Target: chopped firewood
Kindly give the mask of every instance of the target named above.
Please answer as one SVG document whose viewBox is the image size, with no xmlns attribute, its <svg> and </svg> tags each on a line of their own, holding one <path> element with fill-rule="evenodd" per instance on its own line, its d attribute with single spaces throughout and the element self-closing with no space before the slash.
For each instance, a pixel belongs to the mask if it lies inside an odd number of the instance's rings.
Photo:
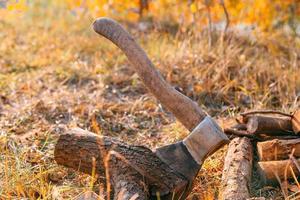
<svg viewBox="0 0 300 200">
<path fill-rule="evenodd" d="M 290 117 L 280 117 L 256 115 L 255 116 L 251 115 L 249 116 L 245 116 L 242 121 L 246 124 L 248 133 L 250 134 L 254 134 L 258 135 L 260 134 L 273 135 L 288 135 L 293 134 L 292 122 Z"/>
<path fill-rule="evenodd" d="M 278 140 L 278 139 L 262 142 L 258 142 L 257 144 L 257 148 L 258 154 L 260 161 L 264 161 L 281 160 L 288 159 L 290 154 L 294 151 L 293 154 L 295 157 L 300 157 L 300 137 L 299 139 L 285 140 Z"/>
<path fill-rule="evenodd" d="M 300 159 L 295 160 L 296 164 L 290 159 L 286 160 L 270 161 L 264 161 L 258 162 L 258 169 L 261 179 L 264 184 L 268 184 L 272 185 L 275 184 L 279 184 L 285 180 L 290 179 L 292 179 L 299 176 L 300 172 L 297 167 L 300 163 Z"/>
<path fill-rule="evenodd" d="M 220 199 L 225 200 L 235 200 L 246 199 L 250 198 L 250 191 L 249 191 L 252 173 L 253 151 L 253 147 L 249 138 L 243 137 L 237 137 L 232 140 L 229 145 L 226 157 L 225 156 L 224 168 L 222 176 L 222 182 L 220 195 Z"/>
<path fill-rule="evenodd" d="M 297 110 L 297 111 L 293 113 L 292 118 L 292 126 L 293 130 L 296 134 L 300 134 L 300 110 Z"/>
</svg>

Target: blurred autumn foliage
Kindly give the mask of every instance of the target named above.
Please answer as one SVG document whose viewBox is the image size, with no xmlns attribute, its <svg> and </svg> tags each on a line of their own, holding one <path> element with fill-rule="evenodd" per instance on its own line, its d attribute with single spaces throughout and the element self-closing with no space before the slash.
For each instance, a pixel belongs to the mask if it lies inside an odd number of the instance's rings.
<svg viewBox="0 0 300 200">
<path fill-rule="evenodd" d="M 148 19 L 154 21 L 166 21 L 179 24 L 184 27 L 191 25 L 200 25 L 207 24 L 208 19 L 215 24 L 220 24 L 229 19 L 231 25 L 248 25 L 255 29 L 265 32 L 283 27 L 287 27 L 292 33 L 297 34 L 297 27 L 299 30 L 300 10 L 300 0 L 121 0 L 123 1 L 115 0 L 53 0 L 46 3 L 49 4 L 53 4 L 67 8 L 75 14 L 81 15 L 88 13 L 94 16 L 108 16 L 133 22 L 142 19 Z M 11 0 L 9 1 L 3 1 L 8 10 L 26 10 L 28 6 L 34 2 L 26 0 Z"/>
</svg>

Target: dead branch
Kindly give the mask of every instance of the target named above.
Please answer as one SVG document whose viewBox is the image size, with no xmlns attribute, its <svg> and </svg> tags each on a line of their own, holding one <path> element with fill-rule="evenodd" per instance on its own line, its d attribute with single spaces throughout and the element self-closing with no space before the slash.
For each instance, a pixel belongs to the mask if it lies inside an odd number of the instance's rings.
<svg viewBox="0 0 300 200">
<path fill-rule="evenodd" d="M 224 0 L 220 0 L 220 5 L 222 6 L 226 19 L 226 24 L 222 34 L 223 35 L 222 37 L 223 39 L 221 40 L 224 40 L 224 38 L 226 34 L 230 24 L 230 20 L 228 11 L 225 4 Z"/>
<path fill-rule="evenodd" d="M 210 4 L 211 4 L 210 0 L 205 0 L 205 4 L 207 12 L 208 26 L 208 43 L 210 49 L 212 46 L 212 24 L 211 13 Z"/>
</svg>

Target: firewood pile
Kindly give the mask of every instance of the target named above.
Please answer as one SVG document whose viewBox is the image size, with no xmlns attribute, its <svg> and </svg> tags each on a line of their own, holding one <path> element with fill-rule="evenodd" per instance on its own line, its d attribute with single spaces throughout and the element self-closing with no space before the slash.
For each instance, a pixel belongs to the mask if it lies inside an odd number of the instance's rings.
<svg viewBox="0 0 300 200">
<path fill-rule="evenodd" d="M 285 185 L 287 181 L 292 179 L 299 185 L 297 178 L 300 174 L 300 110 L 290 114 L 274 111 L 255 111 L 241 114 L 242 119 L 237 119 L 237 123 L 234 127 L 223 130 L 233 138 L 229 144 L 229 146 L 225 161 L 222 179 L 222 199 L 246 199 L 250 198 L 250 186 L 253 167 L 257 167 L 262 184 L 267 185 L 280 185 L 285 196 L 287 194 Z M 253 159 L 254 152 L 256 152 L 259 160 L 255 165 Z M 257 151 L 255 151 L 252 143 L 256 143 Z"/>
</svg>

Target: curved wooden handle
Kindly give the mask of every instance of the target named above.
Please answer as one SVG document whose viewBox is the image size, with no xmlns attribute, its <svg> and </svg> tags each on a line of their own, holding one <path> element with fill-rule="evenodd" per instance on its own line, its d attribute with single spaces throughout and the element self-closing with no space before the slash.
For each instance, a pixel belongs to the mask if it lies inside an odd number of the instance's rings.
<svg viewBox="0 0 300 200">
<path fill-rule="evenodd" d="M 103 36 L 111 41 L 116 45 L 124 52 L 131 63 L 140 77 L 144 84 L 157 99 L 174 114 L 177 119 L 188 129 L 191 131 L 206 117 L 206 113 L 200 109 L 198 105 L 193 101 L 181 93 L 176 90 L 162 78 L 161 74 L 156 70 L 153 64 L 148 57 L 141 47 L 137 44 L 131 35 L 119 24 L 113 20 L 108 18 L 98 18 L 93 24 L 93 29 L 99 34 Z"/>
</svg>

